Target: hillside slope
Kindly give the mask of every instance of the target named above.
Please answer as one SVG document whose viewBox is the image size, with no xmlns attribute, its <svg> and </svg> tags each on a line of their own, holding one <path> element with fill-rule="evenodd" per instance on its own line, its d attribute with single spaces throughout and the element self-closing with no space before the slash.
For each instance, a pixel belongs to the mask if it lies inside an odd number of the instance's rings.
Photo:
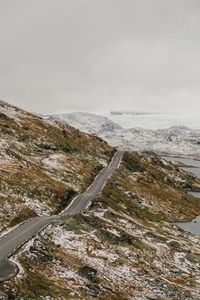
<svg viewBox="0 0 200 300">
<path fill-rule="evenodd" d="M 143 153 L 126 153 L 120 167 L 106 185 L 102 194 L 96 198 L 87 213 L 76 215 L 72 217 L 64 216 L 59 225 L 49 227 L 34 240 L 15 256 L 15 261 L 19 261 L 21 266 L 19 275 L 12 282 L 2 285 L 2 291 L 13 299 L 21 300 L 40 299 L 63 299 L 77 300 L 82 299 L 92 300 L 97 299 L 120 300 L 199 300 L 200 286 L 199 281 L 200 239 L 183 231 L 168 221 L 191 219 L 200 212 L 200 202 L 185 192 L 186 187 L 200 187 L 200 181 L 183 171 L 179 171 L 176 166 L 161 159 L 153 153 L 145 152 Z"/>
<path fill-rule="evenodd" d="M 2 101 L 0 101 L 0 207 L 0 232 L 6 228 L 14 225 L 28 218 L 42 214 L 51 214 L 61 211 L 69 202 L 74 195 L 83 191 L 92 181 L 102 167 L 108 163 L 112 156 L 114 150 L 104 141 L 96 137 L 81 132 L 65 124 L 45 120 L 35 115 L 31 114 Z"/>
</svg>

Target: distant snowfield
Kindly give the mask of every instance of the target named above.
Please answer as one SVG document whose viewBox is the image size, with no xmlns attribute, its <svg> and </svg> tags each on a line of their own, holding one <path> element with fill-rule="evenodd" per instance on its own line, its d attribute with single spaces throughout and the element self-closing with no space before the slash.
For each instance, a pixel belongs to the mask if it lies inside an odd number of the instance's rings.
<svg viewBox="0 0 200 300">
<path fill-rule="evenodd" d="M 121 126 L 122 128 L 127 129 L 138 127 L 144 128 L 147 129 L 154 129 L 152 130 L 168 128 L 175 126 L 184 126 L 195 129 L 200 129 L 200 117 L 196 116 L 192 116 L 177 114 L 150 114 L 134 115 L 128 114 L 116 115 L 112 114 L 108 113 L 110 114 L 105 114 L 106 117 Z"/>
<path fill-rule="evenodd" d="M 122 149 L 134 151 L 141 151 L 145 150 L 149 151 L 153 151 L 159 154 L 163 154 L 183 156 L 189 156 L 200 160 L 200 120 L 196 117 L 185 117 L 180 115 L 158 114 L 141 114 L 137 115 L 131 114 L 109 114 L 106 116 L 88 113 L 76 112 L 72 113 L 49 116 L 50 119 L 54 119 L 66 122 L 70 125 L 77 128 L 81 131 L 94 134 L 104 139 L 111 145 Z"/>
</svg>

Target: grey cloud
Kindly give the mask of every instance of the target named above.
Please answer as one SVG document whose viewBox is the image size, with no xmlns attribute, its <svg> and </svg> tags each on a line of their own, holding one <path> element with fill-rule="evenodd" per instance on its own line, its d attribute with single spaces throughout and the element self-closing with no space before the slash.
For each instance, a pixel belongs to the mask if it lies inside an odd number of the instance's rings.
<svg viewBox="0 0 200 300">
<path fill-rule="evenodd" d="M 200 89 L 199 85 L 200 71 L 200 4 L 199 0 L 96 0 L 1 0 L 0 5 L 0 36 L 1 40 L 0 55 L 0 97 L 9 100 L 13 103 L 35 112 L 56 112 L 77 110 L 96 111 L 115 109 L 138 109 L 178 111 L 195 111 L 200 108 Z"/>
</svg>

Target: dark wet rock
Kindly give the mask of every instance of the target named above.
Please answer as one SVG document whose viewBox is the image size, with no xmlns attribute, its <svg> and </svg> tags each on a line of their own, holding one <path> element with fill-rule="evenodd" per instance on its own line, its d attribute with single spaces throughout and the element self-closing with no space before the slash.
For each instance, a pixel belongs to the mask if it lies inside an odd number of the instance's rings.
<svg viewBox="0 0 200 300">
<path fill-rule="evenodd" d="M 131 245 L 137 240 L 134 237 L 127 233 L 123 233 L 119 236 L 113 233 L 102 228 L 100 228 L 96 233 L 97 237 L 99 237 L 102 241 L 103 242 L 107 242 L 107 241 L 113 244 L 118 244 L 122 243 L 123 244 L 127 244 Z"/>
<path fill-rule="evenodd" d="M 76 194 L 76 192 L 72 189 L 67 189 L 65 192 L 65 197 L 62 199 L 61 200 L 59 205 L 59 207 L 60 205 L 59 210 L 61 210 L 67 207 L 70 203 L 72 199 Z"/>
<path fill-rule="evenodd" d="M 94 198 L 94 202 L 93 200 L 92 202 L 89 209 L 90 210 L 98 211 L 99 210 L 104 210 L 108 208 L 108 205 L 105 203 L 100 202 L 99 203 L 98 198 L 97 196 L 95 200 Z"/>
<path fill-rule="evenodd" d="M 97 165 L 92 172 L 92 176 L 96 176 L 104 167 L 101 165 Z"/>
<path fill-rule="evenodd" d="M 46 143 L 41 143 L 37 145 L 39 148 L 46 150 L 51 150 L 51 145 Z"/>
<path fill-rule="evenodd" d="M 30 252 L 36 255 L 42 260 L 40 261 L 47 263 L 53 260 L 54 258 L 54 256 L 51 250 L 53 249 L 49 248 L 47 247 L 49 246 L 42 244 L 42 242 L 40 240 L 36 239 L 33 246 L 30 247 Z"/>
<path fill-rule="evenodd" d="M 10 120 L 10 118 L 5 114 L 1 112 L 0 115 L 0 119 L 3 120 Z"/>
<path fill-rule="evenodd" d="M 95 281 L 96 279 L 97 274 L 97 270 L 91 267 L 87 266 L 82 266 L 84 267 L 80 268 L 78 273 L 80 276 L 85 278 L 91 281 Z"/>
<path fill-rule="evenodd" d="M 173 249 L 176 250 L 180 249 L 180 244 L 176 241 L 171 241 L 171 243 L 170 241 L 168 245 Z"/>
<path fill-rule="evenodd" d="M 45 262 L 52 261 L 54 257 L 54 256 L 46 250 L 40 250 L 41 255 L 43 255 L 43 261 L 47 261 Z"/>
</svg>

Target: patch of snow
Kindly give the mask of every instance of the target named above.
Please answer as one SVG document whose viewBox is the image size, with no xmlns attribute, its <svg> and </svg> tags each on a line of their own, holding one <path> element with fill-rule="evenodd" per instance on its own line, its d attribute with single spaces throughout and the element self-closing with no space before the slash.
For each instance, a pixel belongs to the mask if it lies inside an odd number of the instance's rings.
<svg viewBox="0 0 200 300">
<path fill-rule="evenodd" d="M 55 169 L 64 170 L 65 168 L 60 160 L 64 159 L 65 157 L 64 155 L 60 153 L 55 153 L 57 154 L 53 154 L 49 156 L 49 157 L 42 160 L 43 164 L 44 164 L 51 168 Z"/>
<path fill-rule="evenodd" d="M 110 229 L 112 228 L 106 228 L 107 231 L 115 235 L 116 236 L 120 237 L 120 233 L 114 228 Z"/>
<path fill-rule="evenodd" d="M 104 210 L 96 211 L 94 212 L 94 216 L 101 218 L 103 218 L 107 210 L 106 209 Z"/>
<path fill-rule="evenodd" d="M 174 255 L 174 261 L 176 266 L 181 270 L 186 273 L 191 274 L 191 270 L 195 268 L 194 264 L 190 262 L 190 261 L 186 259 L 186 253 L 182 252 L 175 252 Z M 196 267 L 197 271 L 199 268 L 199 263 Z"/>
<path fill-rule="evenodd" d="M 16 108 L 12 106 L 7 104 L 6 102 L 0 101 L 0 112 L 6 115 L 11 118 L 15 118 L 21 115 L 20 109 L 19 111 L 17 108 Z"/>
<path fill-rule="evenodd" d="M 46 203 L 43 203 L 37 199 L 32 199 L 25 196 L 25 197 L 22 198 L 22 199 L 27 206 L 35 211 L 38 215 L 38 216 L 47 215 L 45 216 L 49 215 L 49 214 L 51 210 L 47 205 Z"/>
</svg>

